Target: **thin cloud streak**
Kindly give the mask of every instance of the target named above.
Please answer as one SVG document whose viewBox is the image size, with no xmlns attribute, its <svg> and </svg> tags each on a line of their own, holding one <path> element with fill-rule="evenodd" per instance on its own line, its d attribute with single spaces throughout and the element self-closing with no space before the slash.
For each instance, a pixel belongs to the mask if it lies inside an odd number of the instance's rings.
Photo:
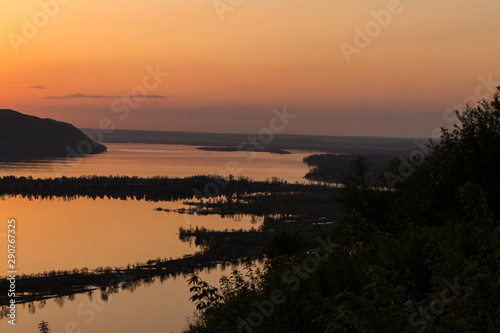
<svg viewBox="0 0 500 333">
<path fill-rule="evenodd" d="M 124 95 L 114 96 L 92 95 L 87 95 L 79 93 L 75 94 L 74 94 L 62 96 L 46 96 L 43 98 L 50 99 L 77 99 L 81 98 L 94 99 L 106 99 L 127 98 L 150 98 L 154 99 L 161 98 L 166 98 L 166 96 L 160 95 Z"/>
</svg>

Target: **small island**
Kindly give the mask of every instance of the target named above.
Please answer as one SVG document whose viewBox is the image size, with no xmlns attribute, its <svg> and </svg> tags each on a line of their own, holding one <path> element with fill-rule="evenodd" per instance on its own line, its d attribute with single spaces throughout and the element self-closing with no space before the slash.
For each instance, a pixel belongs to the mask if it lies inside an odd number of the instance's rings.
<svg viewBox="0 0 500 333">
<path fill-rule="evenodd" d="M 225 146 L 227 147 L 221 146 L 223 147 L 215 146 L 204 146 L 202 147 L 197 147 L 198 150 L 211 151 L 226 152 L 247 151 L 254 151 L 256 150 L 248 149 L 241 149 L 237 147 L 231 147 Z M 292 154 L 288 151 L 284 150 L 280 148 L 265 148 L 256 152 L 266 152 L 274 154 L 281 154 L 283 155 L 288 154 Z"/>
</svg>

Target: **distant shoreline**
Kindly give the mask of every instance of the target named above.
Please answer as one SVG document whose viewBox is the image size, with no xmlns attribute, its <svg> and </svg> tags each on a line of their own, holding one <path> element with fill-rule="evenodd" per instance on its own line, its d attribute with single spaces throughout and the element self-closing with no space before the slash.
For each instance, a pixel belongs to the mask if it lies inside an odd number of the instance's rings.
<svg viewBox="0 0 500 333">
<path fill-rule="evenodd" d="M 203 147 L 198 147 L 195 149 L 206 151 L 228 152 L 245 151 L 253 151 L 255 150 L 247 149 L 240 149 L 236 147 L 229 147 L 207 146 L 201 146 Z M 287 154 L 291 154 L 290 152 L 279 148 L 273 148 L 269 149 L 257 150 L 259 152 L 266 152 L 274 154 L 280 154 L 282 155 Z"/>
<path fill-rule="evenodd" d="M 116 129 L 109 133 L 104 133 L 102 143 L 137 143 L 152 144 L 185 145 L 200 147 L 211 147 L 202 149 L 215 151 L 214 147 L 217 147 L 217 151 L 236 151 L 242 144 L 248 148 L 257 151 L 287 151 L 296 150 L 343 154 L 359 154 L 363 155 L 372 154 L 406 155 L 419 148 L 414 138 L 359 137 L 324 136 L 314 135 L 275 134 L 271 142 L 255 147 L 248 138 L 252 135 L 246 134 L 202 133 L 159 131 L 125 130 Z"/>
</svg>

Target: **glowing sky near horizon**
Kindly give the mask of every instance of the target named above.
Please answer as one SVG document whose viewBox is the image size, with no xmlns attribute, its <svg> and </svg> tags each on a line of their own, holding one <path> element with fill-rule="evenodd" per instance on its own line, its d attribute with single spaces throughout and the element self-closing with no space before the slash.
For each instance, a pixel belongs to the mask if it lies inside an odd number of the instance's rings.
<svg viewBox="0 0 500 333">
<path fill-rule="evenodd" d="M 307 0 L 168 0 L 118 0 L 97 1 L 65 0 L 4 0 L 0 8 L 0 108 L 10 108 L 25 113 L 70 122 L 78 127 L 97 128 L 101 119 L 109 118 L 117 128 L 127 129 L 247 133 L 269 126 L 273 108 L 286 106 L 290 112 L 298 115 L 283 132 L 300 134 L 429 137 L 433 129 L 444 125 L 443 113 L 471 96 L 481 97 L 491 91 L 481 85 L 491 77 L 492 85 L 500 85 L 498 17 L 500 2 L 496 0 L 401 0 L 397 14 L 392 14 L 389 23 L 381 27 L 348 63 L 340 45 L 346 43 L 355 47 L 356 27 L 363 29 L 374 22 L 372 11 L 379 12 L 394 6 L 395 1 Z M 147 93 L 150 98 L 127 104 L 118 97 L 137 95 L 148 74 L 147 68 L 159 68 L 170 75 Z M 120 106 L 130 108 L 130 114 L 122 120 L 113 110 Z M 214 3 L 234 7 L 220 16 Z M 34 31 L 26 27 L 27 22 L 39 24 Z"/>
</svg>

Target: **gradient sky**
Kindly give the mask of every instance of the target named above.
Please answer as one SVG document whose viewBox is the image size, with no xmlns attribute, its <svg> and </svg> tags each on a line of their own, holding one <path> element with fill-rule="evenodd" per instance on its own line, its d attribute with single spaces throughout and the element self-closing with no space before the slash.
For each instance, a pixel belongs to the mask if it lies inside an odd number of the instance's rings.
<svg viewBox="0 0 500 333">
<path fill-rule="evenodd" d="M 9 108 L 25 113 L 70 122 L 81 128 L 97 128 L 102 118 L 109 118 L 117 129 L 131 129 L 247 133 L 254 133 L 269 125 L 273 108 L 287 106 L 289 112 L 298 115 L 283 132 L 301 134 L 430 137 L 434 129 L 448 124 L 442 120 L 445 111 L 461 104 L 470 96 L 487 96 L 488 89 L 479 85 L 489 77 L 500 86 L 499 0 L 401 0 L 397 13 L 391 14 L 390 23 L 373 32 L 368 45 L 359 48 L 348 63 L 339 45 L 346 43 L 355 47 L 355 28 L 375 27 L 371 11 L 388 10 L 394 1 L 312 0 L 133 0 L 86 1 L 82 0 L 2 0 L 0 9 L 0 108 Z M 150 67 L 171 73 L 154 89 L 147 91 L 148 97 L 136 104 L 125 104 L 120 97 L 138 94 Z M 126 106 L 131 110 L 127 117 L 112 110 Z M 34 22 L 40 26 L 34 31 L 26 26 Z M 41 4 L 48 4 L 50 15 L 46 14 Z M 235 4 L 222 14 L 216 8 L 228 7 Z"/>
</svg>

